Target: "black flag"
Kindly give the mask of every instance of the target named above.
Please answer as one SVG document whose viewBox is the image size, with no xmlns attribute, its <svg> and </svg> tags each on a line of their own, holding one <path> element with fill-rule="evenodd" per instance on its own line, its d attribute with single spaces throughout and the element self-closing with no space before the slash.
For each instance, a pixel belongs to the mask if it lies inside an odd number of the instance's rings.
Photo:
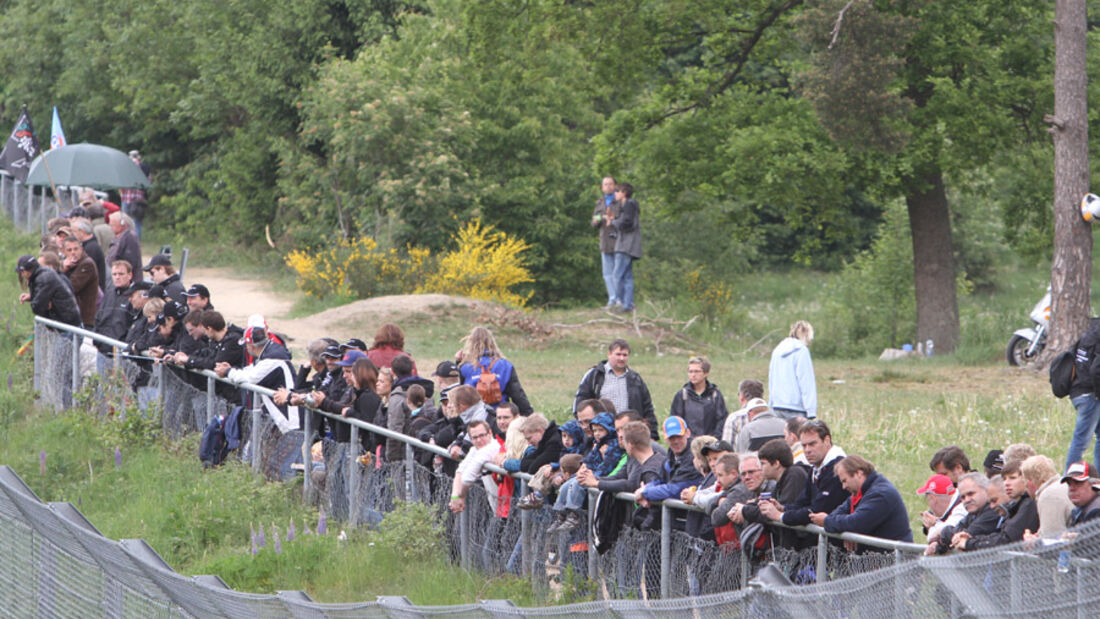
<svg viewBox="0 0 1100 619">
<path fill-rule="evenodd" d="M 24 105 L 18 120 L 0 155 L 0 167 L 19 180 L 25 182 L 27 178 L 31 163 L 39 153 L 38 141 L 25 105 Z"/>
</svg>

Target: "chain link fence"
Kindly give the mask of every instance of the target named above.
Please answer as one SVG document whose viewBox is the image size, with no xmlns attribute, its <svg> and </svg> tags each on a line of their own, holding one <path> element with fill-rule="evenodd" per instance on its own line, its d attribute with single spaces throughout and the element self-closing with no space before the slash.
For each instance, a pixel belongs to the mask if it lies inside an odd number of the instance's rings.
<svg viewBox="0 0 1100 619">
<path fill-rule="evenodd" d="M 47 195 L 45 187 L 28 186 L 6 173 L 0 173 L 0 204 L 17 229 L 23 232 L 45 234 L 48 220 L 71 210 L 78 205 L 79 194 L 65 187 L 58 187 L 57 192 L 57 199 Z"/>
<path fill-rule="evenodd" d="M 516 608 L 507 600 L 446 607 L 415 607 L 401 597 L 354 604 L 317 604 L 299 591 L 263 596 L 231 591 L 215 577 L 175 575 L 140 539 L 118 542 L 103 538 L 70 504 L 43 505 L 10 469 L 0 467 L 0 609 L 10 616 L 254 616 L 333 617 L 450 615 L 476 617 L 526 615 L 619 616 L 636 614 L 693 617 L 714 613 L 774 617 L 936 617 L 1042 615 L 1049 617 L 1085 617 L 1100 599 L 1100 522 L 1081 529 L 1074 540 L 1055 544 L 1024 545 L 939 557 L 919 557 L 897 549 L 855 555 L 820 537 L 818 545 L 801 551 L 768 547 L 763 560 L 750 561 L 739 551 L 722 548 L 674 530 L 642 531 L 627 526 L 607 552 L 595 553 L 587 521 L 563 536 L 546 533 L 553 518 L 549 506 L 525 512 L 515 505 L 526 486 L 518 479 L 507 518 L 499 516 L 482 484 L 472 486 L 465 511 L 455 516 L 446 509 L 452 479 L 409 458 L 398 462 L 359 461 L 358 431 L 367 431 L 353 425 L 352 443 L 323 442 L 323 464 L 306 461 L 306 499 L 320 503 L 331 518 L 353 526 L 377 526 L 401 500 L 433 505 L 445 527 L 447 551 L 455 563 L 490 574 L 511 573 L 529 578 L 533 587 L 553 597 L 567 579 L 601 601 L 544 608 Z M 51 329 L 36 321 L 35 374 L 40 399 L 57 409 L 70 405 L 83 373 L 88 389 L 108 390 L 113 368 L 129 380 L 141 376 L 140 364 L 101 357 L 92 363 L 74 364 L 74 336 Z M 205 376 L 156 367 L 134 397 L 148 404 L 162 402 L 161 420 L 165 434 L 179 437 L 202 428 L 211 415 L 231 408 Z M 301 462 L 308 428 L 281 433 L 267 415 L 256 411 L 242 417 L 242 449 L 235 454 L 272 479 L 286 479 L 288 462 Z M 100 390 L 90 401 L 107 401 Z"/>
</svg>

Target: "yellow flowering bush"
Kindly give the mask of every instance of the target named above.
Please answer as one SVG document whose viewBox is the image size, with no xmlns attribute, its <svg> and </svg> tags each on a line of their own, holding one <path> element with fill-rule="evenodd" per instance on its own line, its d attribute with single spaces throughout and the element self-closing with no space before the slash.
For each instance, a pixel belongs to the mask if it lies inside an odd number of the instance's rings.
<svg viewBox="0 0 1100 619">
<path fill-rule="evenodd" d="M 520 307 L 524 306 L 534 292 L 519 294 L 513 290 L 516 286 L 534 281 L 529 270 L 526 266 L 525 253 L 530 247 L 526 241 L 512 237 L 492 226 L 483 226 L 479 218 L 468 223 L 459 230 L 455 239 L 458 248 L 440 257 L 438 266 L 428 277 L 417 292 L 437 292 L 499 302 Z"/>
<path fill-rule="evenodd" d="M 732 304 L 733 290 L 726 284 L 713 278 L 706 277 L 701 266 L 688 272 L 686 276 L 687 287 L 692 299 L 697 305 L 701 314 L 709 320 L 713 320 L 728 312 Z"/>
<path fill-rule="evenodd" d="M 534 281 L 525 263 L 525 252 L 530 248 L 526 241 L 512 237 L 476 219 L 462 227 L 453 239 L 457 249 L 435 257 L 428 249 L 408 247 L 404 251 L 380 248 L 374 239 L 342 240 L 326 249 L 309 252 L 295 249 L 286 256 L 286 264 L 296 272 L 299 288 L 306 294 L 320 298 L 336 295 L 361 298 L 390 294 L 423 293 L 443 293 L 499 302 L 520 307 L 524 306 L 533 292 L 522 294 L 514 291 L 514 287 Z"/>
</svg>

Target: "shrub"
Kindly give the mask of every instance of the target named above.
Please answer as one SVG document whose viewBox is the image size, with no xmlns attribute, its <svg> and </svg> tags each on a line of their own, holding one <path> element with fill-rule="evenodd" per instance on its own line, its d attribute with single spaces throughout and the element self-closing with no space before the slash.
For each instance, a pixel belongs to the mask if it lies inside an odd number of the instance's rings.
<svg viewBox="0 0 1100 619">
<path fill-rule="evenodd" d="M 511 236 L 489 225 L 483 226 L 479 217 L 459 229 L 456 240 L 457 248 L 441 257 L 437 268 L 417 291 L 447 293 L 523 307 L 530 298 L 533 291 L 522 294 L 514 291 L 515 287 L 534 282 L 526 263 L 525 254 L 530 247 L 526 241 Z"/>
<path fill-rule="evenodd" d="M 353 241 L 342 240 L 327 249 L 314 251 L 296 250 L 289 253 L 285 262 L 296 272 L 299 286 L 305 293 L 318 298 L 341 295 L 357 298 L 365 298 L 389 294 L 402 294 L 412 290 L 430 268 L 431 259 L 430 250 L 411 247 L 402 252 L 392 248 L 387 250 L 380 247 L 374 239 L 364 237 Z"/>
</svg>

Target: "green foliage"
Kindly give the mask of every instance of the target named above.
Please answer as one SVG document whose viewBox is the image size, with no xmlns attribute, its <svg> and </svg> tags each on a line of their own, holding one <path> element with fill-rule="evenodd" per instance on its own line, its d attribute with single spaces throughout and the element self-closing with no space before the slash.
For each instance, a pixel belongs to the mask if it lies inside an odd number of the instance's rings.
<svg viewBox="0 0 1100 619">
<path fill-rule="evenodd" d="M 387 548 L 402 560 L 414 563 L 430 560 L 437 555 L 444 542 L 444 528 L 439 508 L 419 503 L 405 503 L 399 502 L 392 511 L 387 513 L 383 522 L 371 535 L 382 547 Z"/>
</svg>

